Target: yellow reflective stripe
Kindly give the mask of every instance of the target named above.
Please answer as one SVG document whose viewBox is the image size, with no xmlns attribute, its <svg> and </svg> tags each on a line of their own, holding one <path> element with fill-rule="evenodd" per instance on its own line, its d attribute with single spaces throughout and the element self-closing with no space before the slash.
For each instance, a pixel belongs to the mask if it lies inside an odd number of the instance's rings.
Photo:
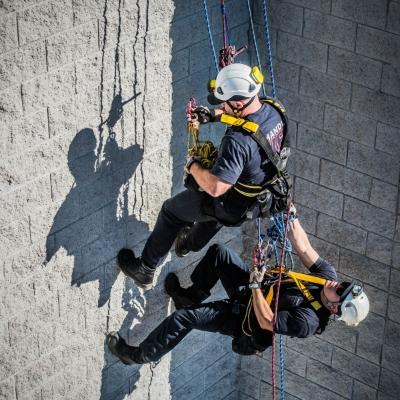
<svg viewBox="0 0 400 400">
<path fill-rule="evenodd" d="M 233 186 L 234 190 L 235 190 L 244 196 L 249 197 L 255 197 L 259 195 L 259 193 L 249 193 L 242 191 L 235 186 Z"/>
<path fill-rule="evenodd" d="M 252 189 L 262 189 L 262 186 L 256 185 L 251 185 L 242 183 L 238 181 L 237 184 L 242 185 L 240 186 L 246 187 Z"/>
</svg>

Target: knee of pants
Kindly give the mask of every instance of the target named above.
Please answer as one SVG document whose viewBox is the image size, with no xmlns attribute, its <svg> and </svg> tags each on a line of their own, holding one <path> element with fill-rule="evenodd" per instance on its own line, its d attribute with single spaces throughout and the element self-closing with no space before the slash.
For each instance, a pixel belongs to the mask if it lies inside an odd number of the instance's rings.
<svg viewBox="0 0 400 400">
<path fill-rule="evenodd" d="M 172 209 L 171 209 L 170 205 L 172 198 L 165 200 L 161 208 L 160 215 L 161 213 L 161 218 L 163 218 L 166 223 L 174 225 L 180 224 L 180 220 L 177 217 Z"/>
<path fill-rule="evenodd" d="M 229 253 L 229 250 L 227 246 L 223 244 L 216 243 L 211 246 L 210 246 L 209 250 L 212 254 L 214 258 L 215 262 L 215 268 L 217 269 L 222 266 L 222 261 L 226 260 L 227 257 Z"/>
</svg>

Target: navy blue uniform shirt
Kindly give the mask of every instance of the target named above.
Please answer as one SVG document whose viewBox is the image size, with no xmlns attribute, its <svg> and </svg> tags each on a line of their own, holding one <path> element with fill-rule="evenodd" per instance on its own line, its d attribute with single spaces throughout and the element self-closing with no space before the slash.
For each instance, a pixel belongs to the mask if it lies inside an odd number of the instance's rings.
<svg viewBox="0 0 400 400">
<path fill-rule="evenodd" d="M 276 326 L 276 333 L 303 338 L 313 335 L 317 330 L 320 324 L 320 318 L 310 304 L 303 296 L 295 284 L 282 285 L 280 293 L 278 308 L 278 314 Z M 337 275 L 334 267 L 327 261 L 320 258 L 309 269 L 311 274 L 330 280 L 337 280 Z M 315 299 L 321 302 L 320 294 L 322 287 L 317 285 L 309 287 L 310 292 Z M 330 316 L 330 312 L 324 307 L 319 311 L 320 315 Z"/>
<path fill-rule="evenodd" d="M 247 184 L 261 184 L 273 178 L 276 174 L 276 170 L 256 141 L 251 137 L 252 133 L 243 131 L 238 127 L 231 126 L 227 130 L 221 142 L 217 159 L 211 171 L 216 176 L 221 180 L 233 185 L 238 181 Z M 283 136 L 283 123 L 279 113 L 269 104 L 263 103 L 262 107 L 256 113 L 246 116 L 247 119 L 256 123 L 260 126 L 261 131 L 266 134 L 271 146 L 275 151 L 279 151 Z"/>
</svg>

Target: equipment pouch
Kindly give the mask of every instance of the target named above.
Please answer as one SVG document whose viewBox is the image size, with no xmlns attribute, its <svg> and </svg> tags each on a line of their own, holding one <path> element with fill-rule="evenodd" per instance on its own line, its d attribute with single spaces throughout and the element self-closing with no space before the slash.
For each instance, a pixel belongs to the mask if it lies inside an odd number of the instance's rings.
<svg viewBox="0 0 400 400">
<path fill-rule="evenodd" d="M 282 175 L 268 188 L 272 194 L 272 200 L 270 208 L 270 213 L 273 214 L 281 212 L 286 212 L 288 209 L 288 201 L 291 196 L 292 188 L 292 184 L 291 179 L 285 170 Z"/>
</svg>

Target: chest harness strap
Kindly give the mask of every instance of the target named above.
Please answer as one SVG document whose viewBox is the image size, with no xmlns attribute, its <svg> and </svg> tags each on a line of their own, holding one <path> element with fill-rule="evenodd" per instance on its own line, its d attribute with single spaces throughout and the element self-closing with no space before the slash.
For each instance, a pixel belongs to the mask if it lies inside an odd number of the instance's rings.
<svg viewBox="0 0 400 400">
<path fill-rule="evenodd" d="M 314 298 L 307 286 L 302 282 L 313 283 L 319 285 L 324 286 L 327 280 L 327 279 L 315 276 L 309 274 L 305 274 L 291 271 L 284 273 L 284 279 L 281 281 L 284 283 L 290 282 L 294 282 L 304 297 L 308 300 L 316 312 L 323 307 L 320 302 Z M 270 306 L 274 295 L 274 283 L 269 288 L 269 290 L 265 299 Z M 272 272 L 278 272 L 273 270 Z"/>
<path fill-rule="evenodd" d="M 313 296 L 308 288 L 303 282 L 312 283 L 322 286 L 324 286 L 327 280 L 327 279 L 308 274 L 301 273 L 290 271 L 284 273 L 284 278 L 282 279 L 282 283 L 287 283 L 294 282 L 302 294 L 309 302 L 315 311 L 319 310 L 323 307 L 321 303 L 317 300 Z M 247 306 L 245 316 L 242 322 L 242 332 L 248 336 L 251 336 L 252 329 L 250 323 L 250 316 L 252 308 L 252 297 Z M 274 289 L 275 283 L 270 285 L 267 295 L 266 294 L 265 299 L 268 305 L 271 306 L 274 295 Z M 279 272 L 278 269 L 272 269 L 271 273 Z"/>
<path fill-rule="evenodd" d="M 274 183 L 277 178 L 285 171 L 288 157 L 290 155 L 289 140 L 287 133 L 288 120 L 287 119 L 286 112 L 283 106 L 273 99 L 269 98 L 259 100 L 270 105 L 279 113 L 283 123 L 283 137 L 280 152 L 278 153 L 274 152 L 264 133 L 260 129 L 259 124 L 244 118 L 239 118 L 225 113 L 221 115 L 220 122 L 224 123 L 228 125 L 238 127 L 251 134 L 251 136 L 258 144 L 262 148 L 268 159 L 275 167 L 277 171 L 277 175 L 271 180 L 261 185 L 251 185 L 237 181 L 233 187 L 237 192 L 246 197 L 256 197 L 270 190 L 270 185 Z"/>
</svg>

